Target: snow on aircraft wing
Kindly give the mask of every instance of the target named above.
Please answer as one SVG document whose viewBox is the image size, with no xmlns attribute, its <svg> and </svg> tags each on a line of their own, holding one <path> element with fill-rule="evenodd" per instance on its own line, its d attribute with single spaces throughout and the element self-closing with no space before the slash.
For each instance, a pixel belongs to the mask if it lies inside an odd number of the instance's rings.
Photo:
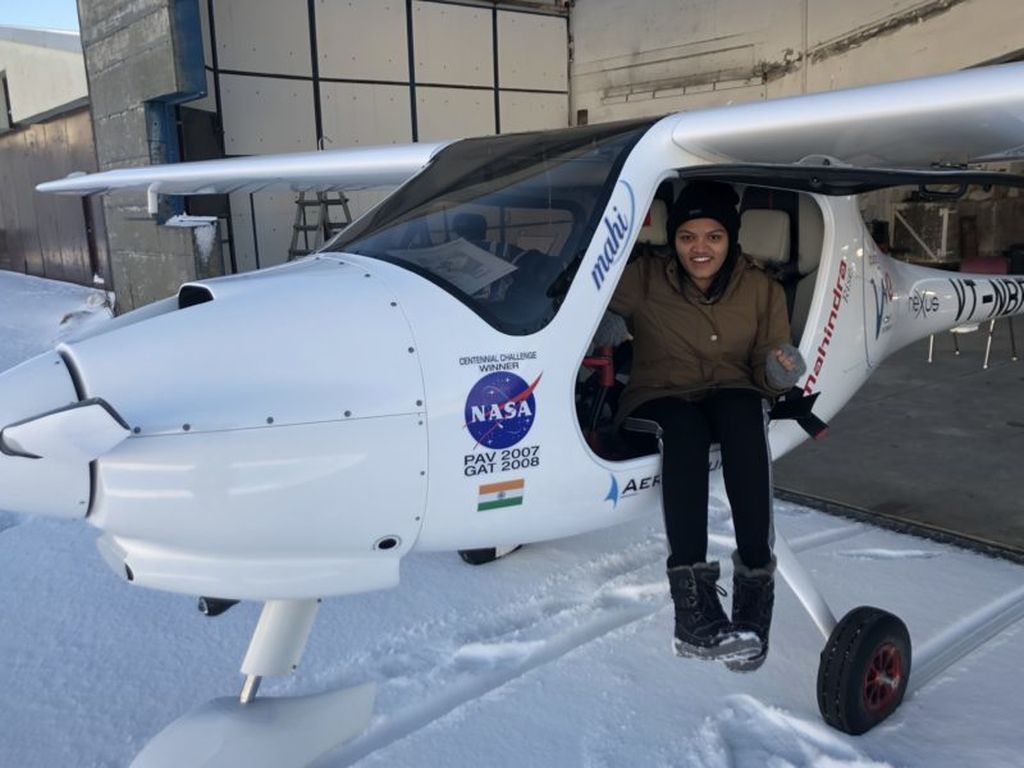
<svg viewBox="0 0 1024 768">
<path fill-rule="evenodd" d="M 142 189 L 170 195 L 215 194 L 243 191 L 250 192 L 274 185 L 286 185 L 294 190 L 352 190 L 400 184 L 420 170 L 447 142 L 353 148 L 285 154 L 243 157 L 127 168 L 78 175 L 39 184 L 37 191 L 80 196 L 122 190 Z"/>
<path fill-rule="evenodd" d="M 936 163 L 959 165 L 971 161 L 1024 157 L 1024 62 L 962 71 L 951 74 L 713 109 L 681 115 L 673 132 L 673 141 L 681 147 L 715 161 L 766 163 L 795 163 L 811 155 L 825 155 L 859 167 L 926 167 Z"/>
</svg>

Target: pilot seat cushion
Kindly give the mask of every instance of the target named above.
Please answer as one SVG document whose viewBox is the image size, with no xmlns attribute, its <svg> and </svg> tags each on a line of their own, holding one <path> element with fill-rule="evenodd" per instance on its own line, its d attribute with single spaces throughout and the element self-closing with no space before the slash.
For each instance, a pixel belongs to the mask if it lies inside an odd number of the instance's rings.
<svg viewBox="0 0 1024 768">
<path fill-rule="evenodd" d="M 740 246 L 744 254 L 766 265 L 783 265 L 790 261 L 790 227 L 789 216 L 785 211 L 762 209 L 747 209 L 742 215 L 739 236 Z"/>
</svg>

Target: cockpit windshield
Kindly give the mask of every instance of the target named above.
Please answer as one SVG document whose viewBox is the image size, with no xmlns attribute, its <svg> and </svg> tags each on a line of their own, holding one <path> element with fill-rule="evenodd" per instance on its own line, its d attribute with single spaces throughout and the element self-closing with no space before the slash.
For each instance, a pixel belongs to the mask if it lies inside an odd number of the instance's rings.
<svg viewBox="0 0 1024 768">
<path fill-rule="evenodd" d="M 628 153 L 653 122 L 646 120 L 573 128 L 555 132 L 517 134 L 461 140 L 440 151 L 425 170 L 393 194 L 383 204 L 325 245 L 323 249 L 349 252 L 389 261 L 418 273 L 453 294 L 501 332 L 522 336 L 540 330 L 554 317 L 590 241 Z"/>
</svg>

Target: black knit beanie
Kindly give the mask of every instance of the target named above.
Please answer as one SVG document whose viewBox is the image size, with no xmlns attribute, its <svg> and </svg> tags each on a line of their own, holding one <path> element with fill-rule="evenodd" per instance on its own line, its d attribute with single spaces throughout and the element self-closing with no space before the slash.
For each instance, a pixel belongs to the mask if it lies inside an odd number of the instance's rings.
<svg viewBox="0 0 1024 768">
<path fill-rule="evenodd" d="M 667 236 L 669 245 L 674 244 L 677 228 L 687 221 L 700 218 L 709 218 L 720 222 L 727 231 L 731 247 L 737 243 L 740 218 L 737 208 L 739 201 L 738 195 L 730 185 L 720 182 L 704 180 L 695 180 L 687 185 L 680 194 L 672 208 L 667 221 Z"/>
</svg>

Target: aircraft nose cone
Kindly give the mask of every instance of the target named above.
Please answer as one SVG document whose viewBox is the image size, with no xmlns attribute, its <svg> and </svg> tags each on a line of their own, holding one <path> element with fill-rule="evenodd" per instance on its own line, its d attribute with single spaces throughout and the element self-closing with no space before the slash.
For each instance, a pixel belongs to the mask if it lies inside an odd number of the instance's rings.
<svg viewBox="0 0 1024 768">
<path fill-rule="evenodd" d="M 91 489 L 90 469 L 87 461 L 71 461 L 66 458 L 37 457 L 24 450 L 18 442 L 10 437 L 16 430 L 9 430 L 7 441 L 3 436 L 7 428 L 78 402 L 79 398 L 71 375 L 62 357 L 55 350 L 35 358 L 0 374 L 0 510 L 15 513 L 29 513 L 65 518 L 81 518 L 88 512 Z"/>
</svg>

